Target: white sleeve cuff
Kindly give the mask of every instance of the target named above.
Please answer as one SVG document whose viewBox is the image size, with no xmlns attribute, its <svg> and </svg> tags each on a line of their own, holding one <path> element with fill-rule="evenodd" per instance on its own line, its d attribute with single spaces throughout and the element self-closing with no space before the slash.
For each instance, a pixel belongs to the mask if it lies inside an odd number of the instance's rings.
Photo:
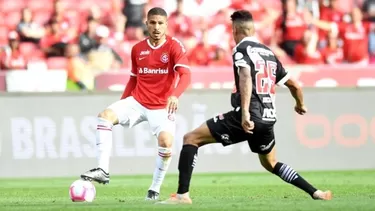
<svg viewBox="0 0 375 211">
<path fill-rule="evenodd" d="M 288 81 L 291 75 L 290 72 L 286 72 L 288 73 L 276 84 L 280 86 L 285 84 L 286 81 Z"/>
<path fill-rule="evenodd" d="M 190 66 L 182 64 L 175 64 L 173 68 L 174 72 L 176 69 L 176 68 L 180 66 L 180 67 L 184 67 L 185 68 L 190 69 Z"/>
<path fill-rule="evenodd" d="M 239 75 L 240 67 L 246 68 L 250 73 L 250 66 L 246 64 L 239 64 L 241 65 L 236 65 L 237 69 L 237 72 Z"/>
</svg>

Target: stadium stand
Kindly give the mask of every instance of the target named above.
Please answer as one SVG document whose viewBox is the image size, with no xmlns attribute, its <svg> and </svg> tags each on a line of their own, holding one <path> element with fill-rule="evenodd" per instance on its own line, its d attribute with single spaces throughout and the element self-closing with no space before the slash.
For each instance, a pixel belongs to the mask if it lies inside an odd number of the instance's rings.
<svg viewBox="0 0 375 211">
<path fill-rule="evenodd" d="M 228 67 L 231 63 L 231 50 L 234 45 L 232 41 L 229 14 L 236 9 L 245 9 L 252 12 L 258 31 L 257 35 L 260 40 L 269 45 L 284 63 L 288 65 L 300 64 L 309 66 L 304 68 L 310 69 L 315 65 L 327 65 L 331 67 L 349 63 L 366 68 L 371 63 L 375 62 L 374 23 L 374 12 L 369 9 L 372 1 L 336 0 L 265 0 L 261 1 L 257 0 L 146 0 L 133 1 L 129 0 L 43 0 L 0 0 L 0 49 L 1 58 L 0 81 L 9 72 L 15 69 L 28 69 L 42 63 L 49 69 L 65 69 L 67 65 L 66 49 L 69 45 L 77 43 L 80 48 L 80 57 L 85 64 L 85 68 L 92 72 L 96 76 L 110 72 L 127 73 L 130 66 L 129 58 L 131 46 L 136 42 L 143 39 L 147 36 L 144 24 L 146 11 L 152 6 L 160 6 L 166 9 L 170 15 L 169 22 L 169 34 L 182 40 L 189 52 L 190 61 L 193 66 L 198 66 L 209 73 L 218 67 Z M 114 49 L 114 55 L 105 55 L 109 64 L 98 67 L 94 58 L 99 58 L 93 43 L 99 43 L 109 49 Z M 323 27 L 324 23 L 335 25 L 337 30 L 333 30 Z M 319 18 L 323 23 L 313 23 L 313 17 Z M 358 53 L 352 55 L 353 50 Z"/>
</svg>

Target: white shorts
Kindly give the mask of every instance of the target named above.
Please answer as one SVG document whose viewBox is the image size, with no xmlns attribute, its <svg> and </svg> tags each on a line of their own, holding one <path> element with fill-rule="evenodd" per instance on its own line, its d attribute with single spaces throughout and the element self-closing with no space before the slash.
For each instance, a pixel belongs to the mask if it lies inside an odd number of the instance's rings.
<svg viewBox="0 0 375 211">
<path fill-rule="evenodd" d="M 148 121 L 151 131 L 154 135 L 158 136 L 161 131 L 167 132 L 174 136 L 175 134 L 176 123 L 175 122 L 175 114 L 168 114 L 167 109 L 156 109 L 154 110 L 148 109 L 139 103 L 131 96 L 124 99 L 118 101 L 110 105 L 108 108 L 112 110 L 116 115 L 118 119 L 120 124 L 125 127 L 129 127 L 130 128 L 144 121 Z"/>
</svg>

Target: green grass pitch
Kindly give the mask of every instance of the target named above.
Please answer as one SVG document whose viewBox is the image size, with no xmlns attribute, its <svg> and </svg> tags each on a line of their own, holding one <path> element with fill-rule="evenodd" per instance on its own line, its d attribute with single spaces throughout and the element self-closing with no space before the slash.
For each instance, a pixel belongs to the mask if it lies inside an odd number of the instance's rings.
<svg viewBox="0 0 375 211">
<path fill-rule="evenodd" d="M 211 210 L 230 211 L 248 210 L 261 211 L 303 211 L 307 210 L 316 211 L 320 210 L 325 211 L 333 210 L 344 211 L 361 210 L 375 211 L 375 171 L 343 171 L 341 172 L 302 172 L 303 176 L 319 188 L 332 190 L 335 198 L 331 201 L 313 201 L 304 193 L 291 185 L 285 183 L 280 179 L 273 175 L 265 173 L 215 174 L 197 174 L 193 176 L 191 191 L 193 205 L 157 205 L 143 200 L 147 189 L 151 181 L 151 176 L 112 177 L 110 185 L 104 186 L 95 183 L 97 190 L 97 199 L 92 203 L 74 203 L 70 201 L 68 194 L 69 186 L 76 178 L 41 179 L 0 179 L 0 211 L 15 210 L 23 210 L 27 211 L 42 210 L 48 211 L 61 210 L 67 211 L 74 210 L 102 210 L 147 211 L 154 210 L 161 211 L 188 210 L 207 211 Z M 161 198 L 165 199 L 176 190 L 177 175 L 168 175 L 163 187 Z"/>
</svg>

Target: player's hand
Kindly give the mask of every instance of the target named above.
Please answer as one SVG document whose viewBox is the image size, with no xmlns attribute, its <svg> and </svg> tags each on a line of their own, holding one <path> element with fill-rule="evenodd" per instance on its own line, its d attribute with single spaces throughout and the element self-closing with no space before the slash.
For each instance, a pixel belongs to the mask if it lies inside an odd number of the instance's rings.
<svg viewBox="0 0 375 211">
<path fill-rule="evenodd" d="M 250 120 L 250 114 L 248 112 L 244 112 L 242 115 L 242 122 L 241 124 L 245 132 L 248 133 L 252 134 L 253 133 L 252 129 L 253 130 L 255 125 L 253 121 Z"/>
<path fill-rule="evenodd" d="M 175 96 L 170 96 L 168 99 L 167 106 L 166 108 L 168 113 L 170 114 L 175 113 L 176 113 L 176 112 L 178 108 L 178 98 Z"/>
<path fill-rule="evenodd" d="M 295 110 L 298 114 L 303 115 L 307 112 L 307 108 L 303 105 L 298 105 L 298 103 L 295 107 Z"/>
</svg>

